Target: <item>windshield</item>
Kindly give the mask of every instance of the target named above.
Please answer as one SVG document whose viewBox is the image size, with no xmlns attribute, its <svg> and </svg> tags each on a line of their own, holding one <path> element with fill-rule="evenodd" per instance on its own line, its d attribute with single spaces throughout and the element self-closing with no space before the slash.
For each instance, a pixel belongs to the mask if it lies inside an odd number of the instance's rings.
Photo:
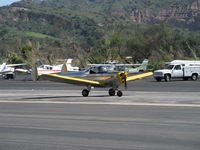
<svg viewBox="0 0 200 150">
<path fill-rule="evenodd" d="M 165 68 L 165 69 L 172 70 L 174 66 L 175 65 L 167 65 Z"/>
</svg>

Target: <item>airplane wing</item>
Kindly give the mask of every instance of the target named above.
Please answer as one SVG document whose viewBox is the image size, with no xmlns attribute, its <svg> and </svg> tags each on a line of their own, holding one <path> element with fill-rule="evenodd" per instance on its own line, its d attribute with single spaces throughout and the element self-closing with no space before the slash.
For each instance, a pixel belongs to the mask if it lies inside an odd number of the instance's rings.
<svg viewBox="0 0 200 150">
<path fill-rule="evenodd" d="M 67 76 L 56 74 L 48 74 L 44 75 L 46 74 L 39 76 L 43 79 L 47 79 L 51 81 L 58 82 L 73 84 L 85 86 L 89 85 L 93 85 L 97 86 L 102 84 L 100 82 L 86 79 L 78 78 Z"/>
<path fill-rule="evenodd" d="M 128 76 L 126 79 L 126 81 L 130 81 L 142 78 L 150 76 L 154 75 L 153 74 L 152 72 L 146 72 L 148 73 L 137 74 L 139 75 Z"/>
<path fill-rule="evenodd" d="M 8 64 L 5 66 L 10 67 L 24 66 L 28 64 L 26 64 Z"/>
<path fill-rule="evenodd" d="M 86 64 L 89 66 L 98 66 L 96 67 L 101 66 L 113 66 L 111 65 L 118 66 L 139 66 L 143 64 L 118 64 L 112 63 L 114 64 Z"/>
<path fill-rule="evenodd" d="M 102 66 L 111 66 L 116 64 L 86 64 L 89 66 L 97 67 Z"/>
<path fill-rule="evenodd" d="M 67 76 L 65 76 L 57 74 L 45 74 L 47 75 L 42 75 L 42 78 L 50 80 L 56 82 L 60 82 L 72 84 L 81 85 L 85 86 L 90 85 L 100 86 L 102 83 L 98 81 L 90 80 L 86 79 L 78 78 Z M 145 73 L 132 76 L 128 76 L 126 80 L 127 81 L 131 81 L 142 78 L 147 77 L 153 75 L 153 73 L 151 72 L 147 72 L 149 73 Z"/>
<path fill-rule="evenodd" d="M 123 67 L 128 66 L 141 66 L 143 64 L 116 64 L 116 66 L 125 66 Z"/>
</svg>

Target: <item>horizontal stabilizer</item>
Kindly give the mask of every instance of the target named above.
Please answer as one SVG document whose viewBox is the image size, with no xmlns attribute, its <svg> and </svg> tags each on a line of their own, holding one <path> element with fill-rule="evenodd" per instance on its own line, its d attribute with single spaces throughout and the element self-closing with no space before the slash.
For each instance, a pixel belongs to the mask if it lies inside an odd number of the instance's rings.
<svg viewBox="0 0 200 150">
<path fill-rule="evenodd" d="M 26 69 L 15 69 L 15 71 L 21 72 L 30 73 L 30 70 Z"/>
</svg>

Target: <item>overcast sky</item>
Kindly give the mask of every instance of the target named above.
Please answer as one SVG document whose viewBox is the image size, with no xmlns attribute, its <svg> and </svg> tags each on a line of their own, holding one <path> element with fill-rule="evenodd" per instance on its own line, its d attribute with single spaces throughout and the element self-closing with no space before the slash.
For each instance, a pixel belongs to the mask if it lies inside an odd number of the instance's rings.
<svg viewBox="0 0 200 150">
<path fill-rule="evenodd" d="M 21 0 L 0 0 L 0 6 L 4 6 L 9 5 L 14 2 L 19 1 Z"/>
</svg>

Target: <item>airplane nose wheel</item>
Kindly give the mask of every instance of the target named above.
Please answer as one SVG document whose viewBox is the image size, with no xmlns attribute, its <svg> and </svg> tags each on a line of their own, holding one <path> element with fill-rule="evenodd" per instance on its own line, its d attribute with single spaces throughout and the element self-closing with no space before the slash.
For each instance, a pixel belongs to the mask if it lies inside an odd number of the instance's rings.
<svg viewBox="0 0 200 150">
<path fill-rule="evenodd" d="M 122 91 L 119 90 L 117 93 L 117 96 L 120 97 L 123 95 Z"/>
<path fill-rule="evenodd" d="M 108 92 L 110 96 L 115 96 L 115 90 L 111 88 L 111 90 L 110 88 Z"/>
<path fill-rule="evenodd" d="M 90 91 L 86 89 L 83 89 L 82 92 L 82 96 L 87 97 L 88 96 Z"/>
</svg>

